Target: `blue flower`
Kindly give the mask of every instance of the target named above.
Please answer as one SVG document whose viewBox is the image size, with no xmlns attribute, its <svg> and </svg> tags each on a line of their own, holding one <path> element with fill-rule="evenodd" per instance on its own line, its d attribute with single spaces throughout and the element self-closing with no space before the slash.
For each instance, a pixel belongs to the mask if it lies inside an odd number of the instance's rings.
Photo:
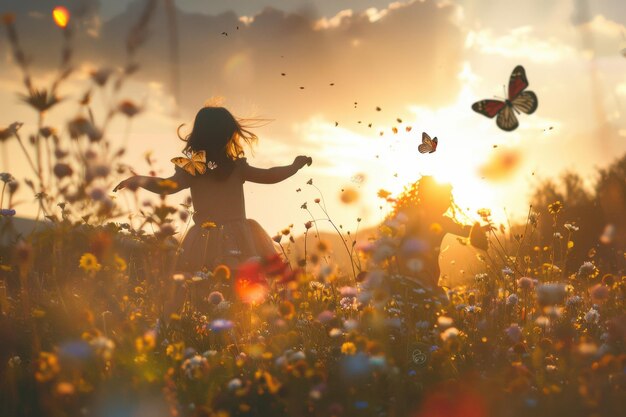
<svg viewBox="0 0 626 417">
<path fill-rule="evenodd" d="M 2 216 L 11 217 L 15 215 L 16 213 L 17 212 L 13 209 L 1 209 L 0 211 L 0 215 Z"/>
</svg>

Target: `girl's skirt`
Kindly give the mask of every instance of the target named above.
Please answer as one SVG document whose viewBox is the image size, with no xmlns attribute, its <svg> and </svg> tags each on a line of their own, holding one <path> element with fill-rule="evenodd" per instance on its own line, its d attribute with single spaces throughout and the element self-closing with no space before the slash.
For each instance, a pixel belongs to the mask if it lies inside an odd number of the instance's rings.
<svg viewBox="0 0 626 417">
<path fill-rule="evenodd" d="M 193 272 L 204 270 L 212 270 L 218 265 L 223 264 L 232 268 L 252 257 L 264 257 L 275 255 L 277 251 L 272 240 L 265 230 L 253 219 L 243 219 L 215 225 L 210 224 L 207 228 L 195 223 L 184 237 L 178 257 L 176 269 L 180 271 Z"/>
</svg>

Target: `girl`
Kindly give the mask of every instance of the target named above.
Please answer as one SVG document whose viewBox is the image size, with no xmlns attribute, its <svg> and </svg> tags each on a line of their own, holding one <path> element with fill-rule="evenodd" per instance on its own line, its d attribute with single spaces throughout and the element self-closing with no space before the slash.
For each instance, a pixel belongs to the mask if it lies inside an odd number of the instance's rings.
<svg viewBox="0 0 626 417">
<path fill-rule="evenodd" d="M 394 211 L 396 215 L 401 213 L 407 218 L 405 232 L 401 242 L 401 247 L 397 256 L 398 273 L 412 283 L 420 286 L 445 298 L 445 293 L 438 285 L 440 272 L 439 261 L 440 247 L 444 236 L 448 233 L 470 238 L 470 244 L 482 250 L 487 250 L 487 239 L 486 234 L 490 226 L 482 227 L 477 223 L 473 226 L 459 224 L 453 218 L 443 215 L 449 210 L 453 209 L 452 188 L 449 184 L 438 184 L 431 176 L 424 176 L 404 192 L 397 200 Z"/>
<path fill-rule="evenodd" d="M 133 176 L 121 182 L 113 191 L 129 188 L 134 189 L 141 187 L 157 194 L 172 194 L 189 187 L 195 212 L 193 216 L 194 226 L 190 228 L 182 243 L 182 252 L 178 258 L 177 269 L 192 272 L 206 268 L 210 270 L 221 263 L 233 268 L 252 256 L 268 256 L 276 253 L 272 240 L 257 222 L 246 218 L 243 185 L 245 181 L 268 184 L 278 183 L 292 176 L 305 165 L 311 165 L 312 158 L 298 155 L 291 165 L 264 169 L 249 166 L 244 157 L 243 143 L 251 145 L 258 140 L 257 136 L 248 130 L 224 107 L 204 107 L 197 113 L 191 133 L 184 140 L 179 133 L 179 138 L 187 143 L 182 152 L 190 158 L 172 158 L 176 166 L 174 175 L 166 179 L 147 176 Z"/>
</svg>

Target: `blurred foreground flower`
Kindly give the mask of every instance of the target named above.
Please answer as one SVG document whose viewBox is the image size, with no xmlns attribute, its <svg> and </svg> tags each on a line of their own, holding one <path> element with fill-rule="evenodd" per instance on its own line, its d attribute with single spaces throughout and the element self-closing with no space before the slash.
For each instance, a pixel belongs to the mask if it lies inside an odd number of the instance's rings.
<svg viewBox="0 0 626 417">
<path fill-rule="evenodd" d="M 31 89 L 28 95 L 18 94 L 22 101 L 26 102 L 28 104 L 36 110 L 41 113 L 45 112 L 63 100 L 58 98 L 54 92 L 54 91 L 49 92 L 43 89 L 41 90 Z"/>
<path fill-rule="evenodd" d="M 17 122 L 15 122 L 5 128 L 0 128 L 0 142 L 2 142 L 8 139 L 17 134 L 18 130 L 23 126 L 23 123 Z"/>
<path fill-rule="evenodd" d="M 81 256 L 79 263 L 79 267 L 87 272 L 96 272 L 101 270 L 102 266 L 94 255 L 90 253 L 86 253 Z"/>
</svg>

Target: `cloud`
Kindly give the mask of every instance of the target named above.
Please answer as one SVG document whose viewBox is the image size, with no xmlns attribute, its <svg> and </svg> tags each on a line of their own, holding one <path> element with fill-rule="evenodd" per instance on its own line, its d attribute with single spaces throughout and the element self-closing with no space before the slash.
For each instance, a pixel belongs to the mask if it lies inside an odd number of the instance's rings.
<svg viewBox="0 0 626 417">
<path fill-rule="evenodd" d="M 581 34 L 583 42 L 583 46 L 587 51 L 591 51 L 597 56 L 617 56 L 624 42 L 624 37 L 626 34 L 626 26 L 607 18 L 600 14 L 595 16 L 590 20 L 577 26 Z"/>
<path fill-rule="evenodd" d="M 345 123 L 356 123 L 357 119 L 374 118 L 373 109 L 379 104 L 391 114 L 401 112 L 409 103 L 439 106 L 453 101 L 461 86 L 455 75 L 460 69 L 463 44 L 462 31 L 452 22 L 456 7 L 439 5 L 434 1 L 418 1 L 405 4 L 396 3 L 386 8 L 360 12 L 344 11 L 327 20 L 299 13 L 287 13 L 268 7 L 243 23 L 237 14 L 229 12 L 213 16 L 179 11 L 176 17 L 179 41 L 181 105 L 187 114 L 194 113 L 208 97 L 219 95 L 226 97 L 225 105 L 245 116 L 256 115 L 281 118 L 286 134 L 291 122 L 322 112 L 325 117 Z M 76 59 L 109 65 L 123 65 L 126 59 L 125 44 L 127 33 L 141 13 L 143 2 L 134 2 L 125 12 L 101 24 L 98 39 L 76 35 Z M 154 17 L 150 23 L 149 38 L 137 54 L 141 69 L 135 76 L 141 80 L 163 82 L 167 92 L 172 93 L 168 21 L 162 2 L 158 2 Z M 59 59 L 60 36 L 48 20 L 30 18 L 26 16 L 18 27 L 28 53 L 33 56 L 37 67 L 55 66 Z M 47 28 L 35 30 L 37 25 Z M 353 102 L 360 103 L 355 110 Z M 386 96 L 387 102 L 378 101 Z"/>
<path fill-rule="evenodd" d="M 547 38 L 536 36 L 535 35 L 533 26 L 523 26 L 510 30 L 507 34 L 498 36 L 491 29 L 486 29 L 469 33 L 466 42 L 467 48 L 476 48 L 479 52 L 489 55 L 498 55 L 509 58 L 513 58 L 542 63 L 553 63 L 558 62 L 576 55 L 576 50 L 560 40 L 553 37 Z"/>
</svg>

